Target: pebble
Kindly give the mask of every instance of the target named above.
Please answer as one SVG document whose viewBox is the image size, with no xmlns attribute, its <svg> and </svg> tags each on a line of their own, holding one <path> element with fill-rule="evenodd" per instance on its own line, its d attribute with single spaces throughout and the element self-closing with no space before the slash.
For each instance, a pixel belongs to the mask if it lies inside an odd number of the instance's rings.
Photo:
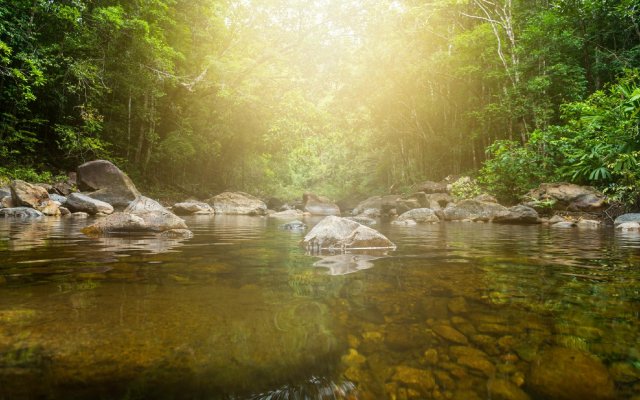
<svg viewBox="0 0 640 400">
<path fill-rule="evenodd" d="M 437 325 L 432 328 L 434 332 L 443 338 L 451 342 L 462 344 L 468 344 L 468 339 L 461 332 L 450 326 L 446 325 Z"/>
<path fill-rule="evenodd" d="M 487 388 L 489 396 L 492 400 L 530 400 L 530 396 L 517 386 L 510 382 L 506 380 L 502 379 L 490 379 L 487 384 Z"/>
<path fill-rule="evenodd" d="M 435 388 L 436 384 L 433 373 L 429 370 L 419 369 L 406 366 L 396 366 L 392 380 L 397 382 L 411 389 L 415 389 L 424 394 Z"/>
</svg>

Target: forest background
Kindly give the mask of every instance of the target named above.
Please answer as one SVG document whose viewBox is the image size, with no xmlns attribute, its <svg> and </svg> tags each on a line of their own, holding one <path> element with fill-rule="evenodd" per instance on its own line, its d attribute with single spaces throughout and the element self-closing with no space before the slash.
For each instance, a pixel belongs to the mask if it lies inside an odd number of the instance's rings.
<svg viewBox="0 0 640 400">
<path fill-rule="evenodd" d="M 640 4 L 635 0 L 311 0 L 0 0 L 0 176 L 37 181 L 49 180 L 95 158 L 109 158 L 146 187 L 168 188 L 203 197 L 229 188 L 284 199 L 298 198 L 303 191 L 313 191 L 336 199 L 406 190 L 414 183 L 455 174 L 472 174 L 487 191 L 508 203 L 517 202 L 525 191 L 543 181 L 569 181 L 597 186 L 613 198 L 631 205 L 638 202 L 640 187 Z"/>
</svg>

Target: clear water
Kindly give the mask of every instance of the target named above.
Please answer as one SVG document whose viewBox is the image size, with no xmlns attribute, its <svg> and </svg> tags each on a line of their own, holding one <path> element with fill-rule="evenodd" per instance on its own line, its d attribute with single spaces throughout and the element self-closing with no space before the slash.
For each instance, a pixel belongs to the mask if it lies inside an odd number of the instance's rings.
<svg viewBox="0 0 640 400">
<path fill-rule="evenodd" d="M 69 398 L 105 399 L 170 398 L 207 399 L 310 398 L 383 399 L 387 398 L 482 399 L 496 397 L 487 384 L 498 378 L 533 398 L 542 398 L 529 383 L 531 367 L 545 350 L 560 347 L 597 356 L 614 381 L 616 399 L 640 397 L 640 235 L 615 233 L 607 229 L 554 229 L 543 226 L 527 227 L 456 223 L 401 228 L 383 223 L 376 227 L 399 246 L 385 256 L 349 255 L 323 259 L 306 255 L 298 244 L 304 234 L 277 229 L 284 222 L 260 217 L 193 216 L 185 219 L 196 236 L 189 240 L 130 237 L 87 238 L 79 230 L 92 221 L 50 218 L 34 221 L 0 218 L 0 399 Z"/>
</svg>

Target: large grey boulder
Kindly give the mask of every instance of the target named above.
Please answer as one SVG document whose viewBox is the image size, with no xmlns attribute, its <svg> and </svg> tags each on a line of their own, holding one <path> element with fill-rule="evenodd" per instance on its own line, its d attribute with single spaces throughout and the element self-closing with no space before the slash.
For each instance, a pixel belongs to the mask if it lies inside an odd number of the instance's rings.
<svg viewBox="0 0 640 400">
<path fill-rule="evenodd" d="M 110 214 L 114 212 L 114 208 L 110 204 L 93 198 L 81 193 L 71 193 L 66 199 L 65 205 L 71 212 L 85 212 L 91 215 L 98 214 L 96 213 Z"/>
<path fill-rule="evenodd" d="M 310 213 L 311 215 L 326 216 L 331 215 L 335 215 L 339 216 L 341 212 L 338 206 L 326 197 L 320 196 L 310 193 L 305 193 L 303 196 L 303 210 Z"/>
<path fill-rule="evenodd" d="M 553 210 L 564 210 L 584 212 L 592 212 L 602 210 L 607 204 L 606 197 L 600 192 L 592 187 L 583 186 L 567 183 L 542 183 L 539 187 L 528 192 L 525 198 L 533 200 L 524 204 L 535 208 L 542 202 L 551 202 Z"/>
<path fill-rule="evenodd" d="M 504 214 L 497 215 L 492 221 L 496 223 L 509 224 L 537 224 L 541 222 L 538 213 L 533 208 L 523 205 L 518 205 L 509 208 L 508 213 Z"/>
<path fill-rule="evenodd" d="M 465 220 L 476 221 L 490 221 L 499 216 L 507 215 L 509 212 L 507 208 L 498 204 L 490 202 L 485 202 L 474 200 L 463 200 L 457 203 L 448 205 L 443 211 L 444 220 L 453 221 Z"/>
<path fill-rule="evenodd" d="M 265 215 L 267 210 L 266 204 L 259 199 L 249 194 L 241 192 L 225 192 L 208 199 L 206 202 L 213 207 L 215 214 L 252 215 Z"/>
<path fill-rule="evenodd" d="M 428 208 L 417 208 L 408 211 L 399 216 L 395 222 L 401 222 L 409 220 L 412 220 L 418 223 L 435 223 L 440 222 L 440 219 L 432 209 Z"/>
<path fill-rule="evenodd" d="M 528 387 L 541 398 L 559 400 L 589 399 L 594 400 L 611 400 L 616 398 L 614 382 L 605 365 L 599 360 L 590 354 L 574 349 L 555 347 L 545 351 L 531 363 L 531 369 L 528 379 Z"/>
<path fill-rule="evenodd" d="M 42 212 L 29 207 L 14 207 L 10 208 L 4 208 L 0 209 L 0 217 L 5 217 L 26 218 L 35 218 L 45 216 Z"/>
<path fill-rule="evenodd" d="M 316 225 L 304 238 L 301 244 L 311 251 L 332 250 L 367 249 L 392 249 L 396 247 L 390 240 L 376 230 L 348 219 L 335 216 L 327 216 Z"/>
<path fill-rule="evenodd" d="M 177 215 L 206 214 L 213 214 L 214 212 L 213 208 L 207 203 L 193 200 L 188 200 L 188 201 L 177 203 L 172 207 L 172 211 Z"/>
<path fill-rule="evenodd" d="M 138 196 L 141 195 L 129 177 L 111 162 L 104 160 L 95 160 L 83 164 L 77 168 L 77 182 L 80 190 L 87 193 L 90 197 L 106 202 L 116 207 L 125 207 Z"/>
<path fill-rule="evenodd" d="M 640 223 L 640 213 L 628 213 L 618 216 L 614 221 L 614 226 L 617 227 L 625 223 Z"/>
</svg>

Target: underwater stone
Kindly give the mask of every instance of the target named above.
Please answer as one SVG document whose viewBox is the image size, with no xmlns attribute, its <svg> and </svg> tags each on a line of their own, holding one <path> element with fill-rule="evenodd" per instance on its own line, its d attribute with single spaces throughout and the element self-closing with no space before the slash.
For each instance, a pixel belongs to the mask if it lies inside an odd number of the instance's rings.
<svg viewBox="0 0 640 400">
<path fill-rule="evenodd" d="M 614 383 L 606 367 L 596 358 L 590 354 L 582 351 L 558 347 L 554 347 L 543 352 L 537 359 L 532 362 L 528 381 L 531 389 L 542 397 L 547 398 L 561 400 L 588 399 L 595 400 L 608 400 L 616 398 Z"/>
</svg>

